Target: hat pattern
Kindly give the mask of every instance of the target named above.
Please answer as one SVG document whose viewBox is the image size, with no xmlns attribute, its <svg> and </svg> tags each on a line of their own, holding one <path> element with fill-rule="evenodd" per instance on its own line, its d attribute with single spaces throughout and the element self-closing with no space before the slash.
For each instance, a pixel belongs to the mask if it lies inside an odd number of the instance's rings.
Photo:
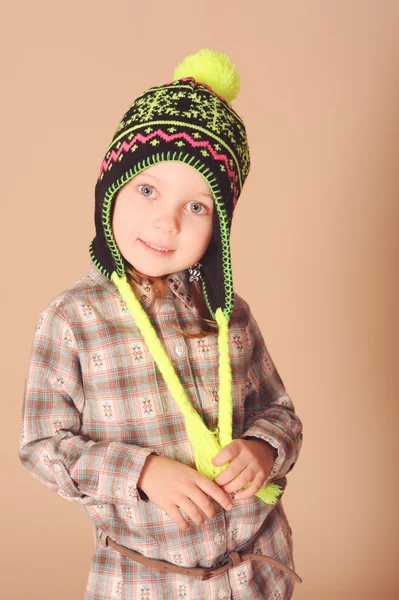
<svg viewBox="0 0 399 600">
<path fill-rule="evenodd" d="M 114 238 L 111 226 L 113 200 L 118 190 L 141 171 L 161 161 L 177 161 L 185 163 L 198 171 L 206 178 L 214 198 L 215 206 L 213 225 L 213 237 L 205 254 L 201 259 L 203 278 L 202 287 L 212 317 L 220 306 L 226 316 L 230 315 L 234 304 L 229 240 L 230 236 L 232 215 L 250 167 L 250 160 L 245 127 L 242 120 L 228 103 L 205 84 L 198 82 L 191 76 L 159 87 L 150 88 L 136 99 L 124 115 L 117 128 L 102 163 L 95 190 L 96 202 L 95 213 L 96 235 L 90 246 L 91 258 L 109 279 L 114 269 L 121 277 L 124 272 L 124 263 Z"/>
</svg>

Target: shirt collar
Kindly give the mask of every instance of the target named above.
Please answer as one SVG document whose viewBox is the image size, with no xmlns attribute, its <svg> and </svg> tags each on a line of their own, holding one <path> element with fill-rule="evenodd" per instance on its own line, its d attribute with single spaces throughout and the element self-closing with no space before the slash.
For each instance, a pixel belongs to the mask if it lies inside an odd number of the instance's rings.
<svg viewBox="0 0 399 600">
<path fill-rule="evenodd" d="M 181 271 L 176 273 L 168 275 L 165 279 L 166 284 L 176 297 L 178 297 L 190 310 L 194 309 L 194 301 L 193 296 L 189 289 L 189 283 L 187 271 Z"/>
<path fill-rule="evenodd" d="M 167 287 L 167 296 L 171 296 L 170 291 L 175 296 L 190 309 L 194 310 L 194 303 L 193 296 L 189 290 L 188 272 L 183 270 L 166 276 L 163 278 Z M 99 283 L 111 291 L 119 293 L 117 288 L 113 281 L 109 280 L 98 268 L 92 261 L 90 267 L 89 274 L 90 278 Z M 152 286 L 147 279 L 139 287 L 140 292 L 139 299 L 144 307 L 148 308 L 151 303 L 153 295 Z"/>
</svg>

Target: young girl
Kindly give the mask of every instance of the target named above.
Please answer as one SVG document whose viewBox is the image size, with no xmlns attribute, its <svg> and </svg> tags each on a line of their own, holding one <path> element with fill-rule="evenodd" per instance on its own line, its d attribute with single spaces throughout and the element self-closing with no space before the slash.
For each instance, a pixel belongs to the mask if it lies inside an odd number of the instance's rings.
<svg viewBox="0 0 399 600">
<path fill-rule="evenodd" d="M 96 545 L 84 600 L 239 599 L 290 599 L 299 576 L 294 572 L 292 536 L 281 502 L 287 474 L 297 461 L 302 441 L 302 425 L 269 354 L 248 304 L 233 290 L 229 242 L 232 214 L 249 171 L 250 159 L 244 123 L 230 105 L 239 90 L 239 78 L 228 57 L 205 49 L 187 58 L 175 71 L 173 82 L 147 90 L 134 101 L 119 124 L 101 166 L 96 188 L 95 223 L 97 232 L 90 246 L 92 264 L 88 274 L 55 297 L 40 316 L 36 329 L 26 385 L 20 458 L 34 476 L 66 499 L 83 504 L 95 526 Z"/>
</svg>

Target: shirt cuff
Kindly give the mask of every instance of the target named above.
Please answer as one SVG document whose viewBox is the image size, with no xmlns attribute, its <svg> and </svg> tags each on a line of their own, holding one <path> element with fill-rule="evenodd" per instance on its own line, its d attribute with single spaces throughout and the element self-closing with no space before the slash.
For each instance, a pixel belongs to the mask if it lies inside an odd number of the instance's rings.
<svg viewBox="0 0 399 600">
<path fill-rule="evenodd" d="M 287 436 L 276 426 L 262 419 L 258 422 L 254 423 L 245 433 L 243 437 L 254 437 L 262 440 L 270 444 L 277 452 L 277 454 L 269 476 L 265 483 L 277 479 L 281 478 L 287 474 L 295 465 L 297 453 L 297 446 L 293 440 Z"/>
</svg>

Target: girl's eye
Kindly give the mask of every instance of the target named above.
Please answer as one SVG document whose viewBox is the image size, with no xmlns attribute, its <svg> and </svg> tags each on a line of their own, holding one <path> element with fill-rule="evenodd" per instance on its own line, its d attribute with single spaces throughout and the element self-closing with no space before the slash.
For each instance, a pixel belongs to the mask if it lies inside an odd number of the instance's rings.
<svg viewBox="0 0 399 600">
<path fill-rule="evenodd" d="M 199 203 L 197 203 L 191 202 L 193 203 L 189 203 L 188 206 L 191 206 L 191 212 L 193 212 L 193 214 L 205 214 L 208 210 L 205 206 Z"/>
<path fill-rule="evenodd" d="M 152 191 L 156 192 L 155 191 L 155 189 L 151 186 L 145 184 L 143 185 L 139 185 L 138 188 L 141 194 L 145 196 L 146 197 L 152 197 L 151 194 Z"/>
</svg>

